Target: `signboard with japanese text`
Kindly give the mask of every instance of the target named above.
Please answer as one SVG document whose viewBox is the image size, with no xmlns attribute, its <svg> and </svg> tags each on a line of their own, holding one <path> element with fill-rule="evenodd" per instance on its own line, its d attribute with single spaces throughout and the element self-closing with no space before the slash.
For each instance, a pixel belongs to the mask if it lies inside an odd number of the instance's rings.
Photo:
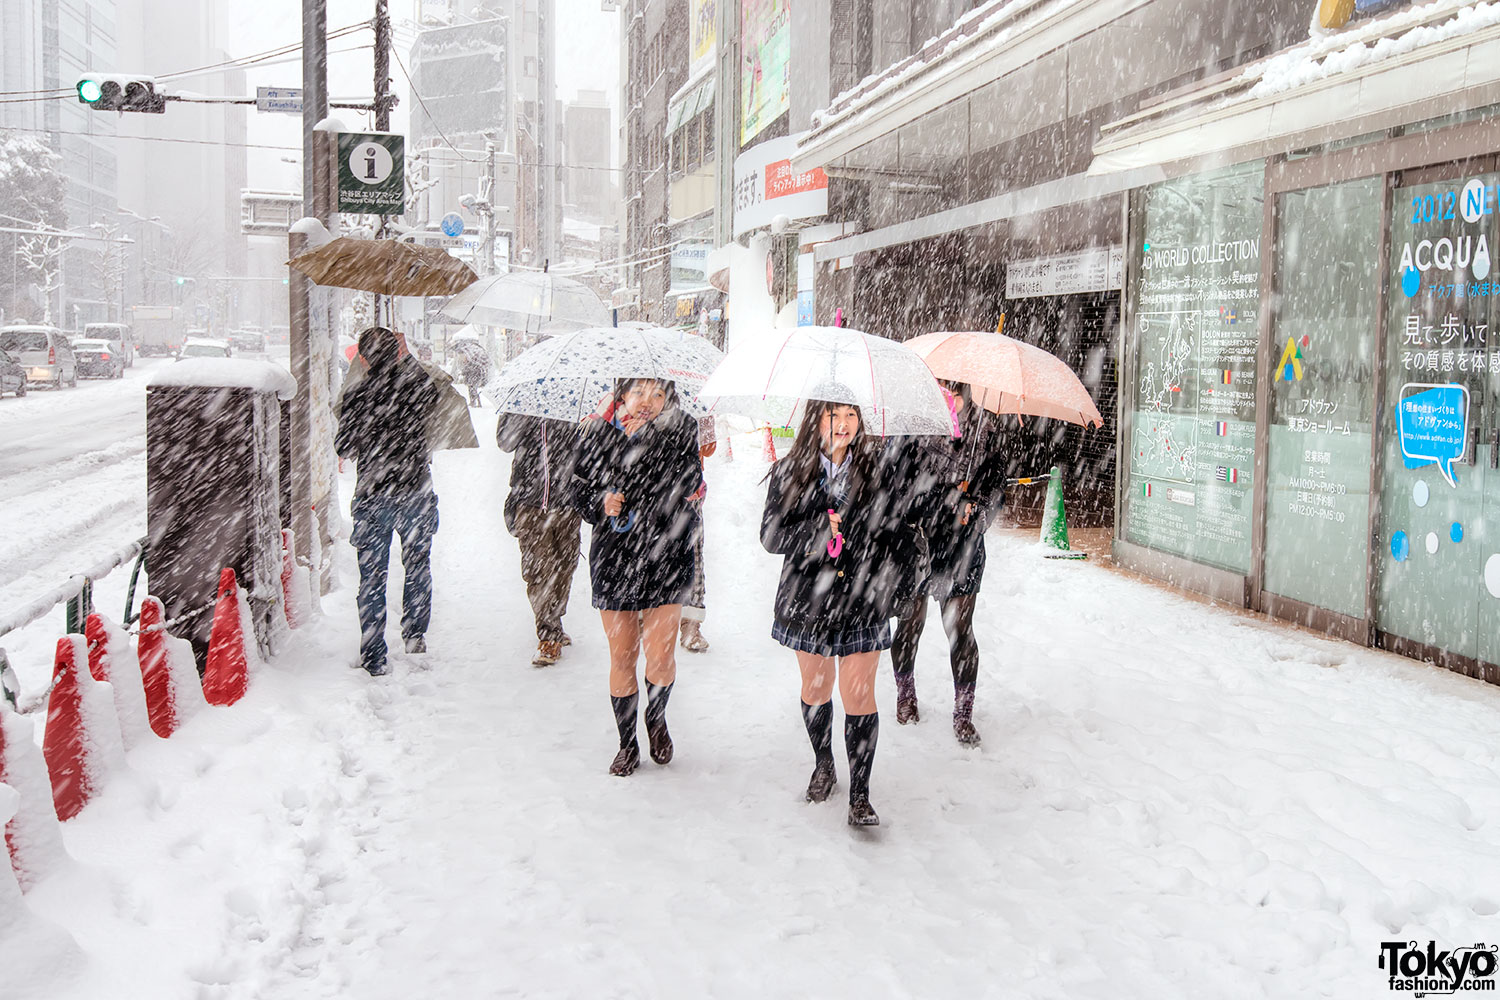
<svg viewBox="0 0 1500 1000">
<path fill-rule="evenodd" d="M 1145 239 L 1130 250 L 1140 255 L 1134 300 L 1134 404 L 1128 414 L 1129 475 L 1121 536 L 1128 541 L 1230 571 L 1248 572 L 1250 553 L 1251 482 L 1254 463 L 1256 356 L 1260 294 L 1262 166 L 1256 163 L 1213 174 L 1186 178 L 1145 189 Z"/>
<path fill-rule="evenodd" d="M 763 142 L 742 153 L 735 161 L 733 174 L 734 186 L 733 197 L 734 207 L 733 230 L 735 237 L 770 224 L 779 214 L 793 220 L 823 217 L 828 211 L 828 177 L 820 167 L 799 175 L 791 170 L 790 157 L 795 150 L 798 136 L 790 136 Z"/>
<path fill-rule="evenodd" d="M 790 108 L 790 0 L 741 0 L 741 107 L 740 140 L 742 147 Z"/>
<path fill-rule="evenodd" d="M 1500 438 L 1500 290 L 1493 259 L 1500 241 L 1500 173 L 1454 176 L 1395 188 L 1388 228 L 1385 395 L 1379 536 L 1381 575 L 1375 608 L 1382 631 L 1494 663 L 1500 658 L 1500 601 L 1485 581 L 1486 561 L 1500 535 L 1491 525 L 1500 524 L 1500 472 L 1494 471 Z"/>
<path fill-rule="evenodd" d="M 716 22 L 719 0 L 689 0 L 689 77 L 695 77 L 713 65 L 716 52 Z"/>
<path fill-rule="evenodd" d="M 1094 248 L 1067 254 L 1013 261 L 1006 268 L 1006 299 L 1089 293 L 1121 289 L 1123 282 L 1124 248 L 1119 246 Z"/>
<path fill-rule="evenodd" d="M 401 215 L 405 209 L 404 162 L 404 136 L 387 133 L 338 133 L 338 211 L 342 213 L 360 213 L 380 215 Z"/>
</svg>

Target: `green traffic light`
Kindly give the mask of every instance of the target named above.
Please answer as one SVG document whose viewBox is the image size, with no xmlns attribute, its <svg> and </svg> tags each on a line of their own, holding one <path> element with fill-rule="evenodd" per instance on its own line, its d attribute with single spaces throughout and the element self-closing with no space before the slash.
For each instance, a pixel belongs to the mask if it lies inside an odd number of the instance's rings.
<svg viewBox="0 0 1500 1000">
<path fill-rule="evenodd" d="M 80 99 L 91 104 L 98 102 L 102 96 L 102 87 L 98 81 L 91 79 L 85 79 L 80 81 L 77 88 Z"/>
<path fill-rule="evenodd" d="M 185 284 L 186 278 L 178 275 L 175 279 L 177 285 L 181 286 Z"/>
</svg>

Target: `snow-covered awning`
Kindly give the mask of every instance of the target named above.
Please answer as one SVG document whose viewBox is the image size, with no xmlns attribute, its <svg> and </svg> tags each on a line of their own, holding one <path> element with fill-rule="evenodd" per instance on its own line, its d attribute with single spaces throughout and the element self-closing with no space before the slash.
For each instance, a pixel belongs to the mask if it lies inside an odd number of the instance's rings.
<svg viewBox="0 0 1500 1000">
<path fill-rule="evenodd" d="M 813 113 L 810 127 L 792 158 L 792 170 L 799 172 L 830 165 L 843 156 L 1033 62 L 1045 54 L 1149 4 L 1153 0 L 1095 0 L 1086 4 L 1070 0 L 992 0 L 975 8 L 911 56 L 868 78 L 836 97 L 827 109 Z"/>
<path fill-rule="evenodd" d="M 684 87 L 669 103 L 666 133 L 670 135 L 693 120 L 696 116 L 713 105 L 715 96 L 716 77 L 710 74 L 698 82 Z"/>
<path fill-rule="evenodd" d="M 1218 166 L 1357 136 L 1500 102 L 1500 4 L 1435 0 L 1337 32 L 1319 35 L 1241 70 L 1198 85 L 1102 128 L 1089 174 L 1095 175 L 1188 161 Z"/>
</svg>

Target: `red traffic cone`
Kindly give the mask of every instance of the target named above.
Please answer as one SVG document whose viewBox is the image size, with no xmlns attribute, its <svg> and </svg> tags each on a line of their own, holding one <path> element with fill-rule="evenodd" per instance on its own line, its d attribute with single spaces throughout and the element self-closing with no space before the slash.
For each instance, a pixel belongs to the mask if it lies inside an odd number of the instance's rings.
<svg viewBox="0 0 1500 1000">
<path fill-rule="evenodd" d="M 4 825 L 4 835 L 11 866 L 22 889 L 28 889 L 47 876 L 64 868 L 68 861 L 56 812 L 51 800 L 51 787 L 43 755 L 35 744 L 31 720 L 13 711 L 4 701 L 0 699 L 0 781 L 20 795 L 15 814 Z"/>
<path fill-rule="evenodd" d="M 248 686 L 248 665 L 246 651 L 246 637 L 243 629 L 240 602 L 241 598 L 234 571 L 230 566 L 222 570 L 203 679 L 204 695 L 209 704 L 225 706 L 234 704 L 244 696 Z"/>
<path fill-rule="evenodd" d="M 139 638 L 137 648 L 151 729 L 162 738 L 170 737 L 180 723 L 176 710 L 171 673 L 168 665 L 167 642 L 168 637 L 163 624 L 164 614 L 162 604 L 157 598 L 148 596 L 142 600 Z"/>
<path fill-rule="evenodd" d="M 80 657 L 78 637 L 68 636 L 59 640 L 56 650 L 53 685 L 48 702 L 48 713 L 44 736 L 43 751 L 51 781 L 55 811 L 59 819 L 65 821 L 78 814 L 98 789 L 89 759 L 90 747 L 83 716 L 83 696 L 80 676 L 80 660 L 86 661 L 86 654 Z"/>
<path fill-rule="evenodd" d="M 89 671 L 95 681 L 110 683 L 115 710 L 126 748 L 132 748 L 148 740 L 151 734 L 139 662 L 124 631 L 96 612 L 87 615 L 85 631 L 88 649 Z"/>
<path fill-rule="evenodd" d="M 726 434 L 725 441 L 726 449 L 724 459 L 725 463 L 732 463 L 734 459 L 732 447 L 732 435 Z"/>
<path fill-rule="evenodd" d="M 764 436 L 763 441 L 763 460 L 768 463 L 774 463 L 778 460 L 774 444 L 773 436 L 769 426 L 763 429 Z"/>
</svg>

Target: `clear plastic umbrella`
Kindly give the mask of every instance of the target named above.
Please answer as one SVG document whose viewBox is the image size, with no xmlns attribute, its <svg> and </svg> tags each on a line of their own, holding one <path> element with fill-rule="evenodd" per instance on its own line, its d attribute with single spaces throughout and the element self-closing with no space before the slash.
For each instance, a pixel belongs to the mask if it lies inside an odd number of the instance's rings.
<svg viewBox="0 0 1500 1000">
<path fill-rule="evenodd" d="M 860 406 L 868 432 L 879 435 L 952 434 L 953 418 L 937 381 L 922 359 L 902 344 L 851 328 L 807 326 L 756 335 L 729 353 L 704 386 L 698 400 L 713 415 L 736 414 L 773 426 L 795 426 L 809 400 L 823 400 Z"/>
<path fill-rule="evenodd" d="M 592 412 L 614 390 L 615 379 L 645 377 L 674 381 L 682 408 L 697 418 L 708 414 L 694 399 L 709 376 L 725 355 L 701 337 L 659 327 L 644 330 L 603 327 L 556 335 L 531 347 L 506 364 L 484 392 L 496 402 L 498 410 L 554 419 L 577 421 Z"/>
<path fill-rule="evenodd" d="M 533 332 L 549 324 L 551 329 L 567 328 L 606 327 L 610 322 L 610 311 L 596 293 L 578 281 L 546 272 L 511 272 L 477 280 L 451 299 L 442 312 L 459 322 Z"/>
</svg>

